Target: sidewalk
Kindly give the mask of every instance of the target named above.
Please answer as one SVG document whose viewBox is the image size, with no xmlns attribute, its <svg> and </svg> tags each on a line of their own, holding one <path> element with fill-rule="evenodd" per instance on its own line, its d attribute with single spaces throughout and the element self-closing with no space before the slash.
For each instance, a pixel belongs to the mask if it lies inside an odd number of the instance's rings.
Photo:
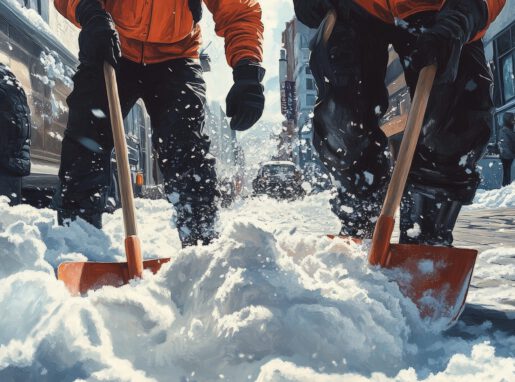
<svg viewBox="0 0 515 382">
<path fill-rule="evenodd" d="M 479 250 L 479 253 L 469 292 L 468 305 L 461 319 L 468 324 L 480 324 L 486 321 L 493 322 L 492 330 L 502 330 L 515 334 L 515 329 L 513 322 L 515 315 L 515 275 L 513 271 L 515 263 L 515 208 L 500 208 L 494 209 L 465 210 L 461 213 L 454 231 L 454 245 L 458 247 L 469 247 Z M 503 248 L 512 248 L 504 252 Z M 486 254 L 486 250 L 494 250 Z"/>
<path fill-rule="evenodd" d="M 477 249 L 480 253 L 486 250 L 501 247 L 515 247 L 515 208 L 500 208 L 488 210 L 465 210 L 461 213 L 454 231 L 454 246 L 459 247 L 469 247 Z M 515 264 L 515 257 L 513 261 Z"/>
</svg>

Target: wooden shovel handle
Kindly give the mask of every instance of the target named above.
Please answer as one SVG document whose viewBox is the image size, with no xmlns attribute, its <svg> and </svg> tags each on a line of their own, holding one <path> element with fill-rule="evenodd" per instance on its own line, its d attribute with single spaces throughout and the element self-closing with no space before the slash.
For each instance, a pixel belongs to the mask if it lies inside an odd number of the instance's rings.
<svg viewBox="0 0 515 382">
<path fill-rule="evenodd" d="M 381 215 L 393 217 L 400 203 L 410 169 L 422 126 L 430 94 L 433 84 L 437 69 L 436 65 L 432 65 L 422 69 L 420 72 L 411 108 L 409 113 L 407 122 L 399 152 L 382 210 Z"/>
<path fill-rule="evenodd" d="M 323 36 L 323 43 L 327 43 L 333 31 L 337 19 L 337 15 L 336 10 L 332 9 L 327 12 L 325 19 L 325 24 Z"/>
<path fill-rule="evenodd" d="M 123 118 L 119 98 L 115 70 L 110 64 L 104 62 L 104 72 L 109 104 L 110 115 L 118 173 L 118 178 L 120 190 L 126 237 L 134 235 L 137 235 L 137 228 L 135 216 L 134 199 L 132 189 L 130 170 L 128 158 L 128 153 L 123 122 Z"/>
<path fill-rule="evenodd" d="M 106 62 L 104 64 L 104 74 L 106 85 L 114 144 L 118 174 L 118 179 L 120 190 L 122 208 L 126 239 L 125 242 L 126 254 L 130 278 L 141 277 L 143 270 L 143 265 L 139 240 L 137 236 L 137 228 L 129 162 L 122 115 L 115 70 L 111 65 Z"/>
<path fill-rule="evenodd" d="M 390 242 L 394 227 L 394 216 L 396 211 L 399 206 L 403 194 L 422 126 L 430 94 L 433 84 L 437 69 L 436 65 L 432 65 L 422 69 L 419 76 L 415 93 L 408 117 L 407 122 L 399 152 L 387 192 L 381 213 L 376 223 L 368 260 L 370 264 L 375 265 L 387 266 L 389 262 L 389 256 Z"/>
</svg>

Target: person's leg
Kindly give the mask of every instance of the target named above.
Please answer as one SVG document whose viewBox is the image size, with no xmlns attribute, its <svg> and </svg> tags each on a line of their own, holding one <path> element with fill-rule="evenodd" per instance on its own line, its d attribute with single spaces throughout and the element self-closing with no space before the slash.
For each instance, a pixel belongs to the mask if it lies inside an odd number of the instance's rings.
<svg viewBox="0 0 515 382">
<path fill-rule="evenodd" d="M 501 159 L 502 163 L 503 171 L 503 176 L 502 185 L 503 187 L 507 186 L 511 184 L 511 170 L 513 162 L 513 159 Z"/>
<path fill-rule="evenodd" d="M 12 206 L 20 204 L 22 199 L 21 194 L 22 178 L 21 176 L 13 175 L 7 172 L 0 169 L 0 196 L 5 196 L 9 198 L 11 207 Z"/>
<path fill-rule="evenodd" d="M 310 65 L 316 79 L 319 92 L 319 101 L 315 107 L 313 123 L 314 129 L 313 143 L 323 163 L 332 176 L 338 194 L 332 201 L 332 210 L 339 218 L 342 224 L 341 235 L 363 238 L 371 237 L 376 219 L 379 214 L 385 191 L 390 166 L 385 152 L 387 148 L 387 139 L 377 123 L 388 107 L 388 94 L 384 84 L 385 75 L 388 59 L 388 44 L 383 24 L 371 17 L 369 18 L 353 6 L 347 15 L 340 16 L 328 44 L 328 50 L 323 46 L 313 51 Z M 325 82 L 327 77 L 331 83 Z"/>
<path fill-rule="evenodd" d="M 205 116 L 205 86 L 200 65 L 193 59 L 177 59 L 158 64 L 148 65 L 145 70 L 144 84 L 145 92 L 143 98 L 150 116 L 153 130 L 152 141 L 157 153 L 157 159 L 165 181 L 165 191 L 177 212 L 177 226 L 183 246 L 196 245 L 199 241 L 204 245 L 209 244 L 216 235 L 214 224 L 217 214 L 216 198 L 218 194 L 214 157 L 209 153 L 210 141 L 203 131 Z"/>
<path fill-rule="evenodd" d="M 64 139 L 62 143 L 61 162 L 59 174 L 60 184 L 59 188 L 54 196 L 53 205 L 58 212 L 58 222 L 62 225 L 66 219 L 75 220 L 78 216 L 101 229 L 101 215 L 105 207 L 111 178 L 111 165 L 110 160 L 113 147 L 113 142 L 103 70 L 99 68 L 93 68 L 81 66 L 73 78 L 74 88 L 67 100 L 69 108 L 69 117 Z M 137 86 L 138 69 L 139 65 L 122 59 L 117 73 L 118 87 L 124 117 L 139 97 Z"/>
<path fill-rule="evenodd" d="M 453 84 L 435 83 L 432 90 L 420 138 L 414 158 L 401 208 L 401 243 L 422 243 L 434 245 L 451 245 L 453 241 L 452 232 L 461 207 L 472 202 L 480 181 L 477 163 L 483 154 L 491 132 L 491 113 L 492 102 L 490 90 L 492 85 L 491 74 L 486 62 L 482 42 L 478 41 L 466 45 L 463 49 L 457 79 Z M 407 41 L 397 41 L 395 47 L 404 63 L 409 55 L 410 45 L 408 37 Z M 405 67 L 406 79 L 413 94 L 418 74 Z"/>
</svg>

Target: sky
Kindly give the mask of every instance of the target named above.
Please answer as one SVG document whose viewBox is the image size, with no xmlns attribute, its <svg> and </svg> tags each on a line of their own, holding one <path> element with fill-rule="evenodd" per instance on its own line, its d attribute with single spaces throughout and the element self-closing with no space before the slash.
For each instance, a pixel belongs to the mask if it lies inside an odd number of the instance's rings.
<svg viewBox="0 0 515 382">
<path fill-rule="evenodd" d="M 278 76 L 278 63 L 281 46 L 281 34 L 285 27 L 285 23 L 293 18 L 293 0 L 259 0 L 263 11 L 263 23 L 265 28 L 264 39 L 264 60 L 263 65 L 267 71 L 264 81 L 266 102 L 262 121 L 279 125 L 283 119 L 280 110 L 280 98 Z M 226 63 L 224 48 L 224 41 L 214 33 L 214 24 L 211 14 L 205 8 L 202 22 L 204 46 L 212 42 L 210 47 L 206 51 L 210 56 L 212 63 L 212 72 L 205 75 L 208 88 L 208 99 L 220 102 L 225 110 L 225 98 L 233 82 L 231 69 Z"/>
</svg>

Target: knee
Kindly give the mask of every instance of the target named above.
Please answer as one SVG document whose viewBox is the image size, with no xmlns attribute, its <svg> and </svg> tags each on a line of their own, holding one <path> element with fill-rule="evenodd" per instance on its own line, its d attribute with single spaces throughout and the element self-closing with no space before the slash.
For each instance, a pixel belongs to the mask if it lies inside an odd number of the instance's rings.
<svg viewBox="0 0 515 382">
<path fill-rule="evenodd" d="M 334 167 L 336 172 L 347 171 L 353 168 L 362 169 L 376 167 L 375 162 L 383 163 L 385 159 L 385 151 L 387 144 L 386 138 L 380 130 L 375 116 L 371 116 L 366 113 L 359 113 L 349 105 L 338 101 L 332 97 L 328 97 L 316 107 L 313 123 L 314 127 L 314 136 L 313 143 L 322 160 L 330 170 Z"/>
</svg>

